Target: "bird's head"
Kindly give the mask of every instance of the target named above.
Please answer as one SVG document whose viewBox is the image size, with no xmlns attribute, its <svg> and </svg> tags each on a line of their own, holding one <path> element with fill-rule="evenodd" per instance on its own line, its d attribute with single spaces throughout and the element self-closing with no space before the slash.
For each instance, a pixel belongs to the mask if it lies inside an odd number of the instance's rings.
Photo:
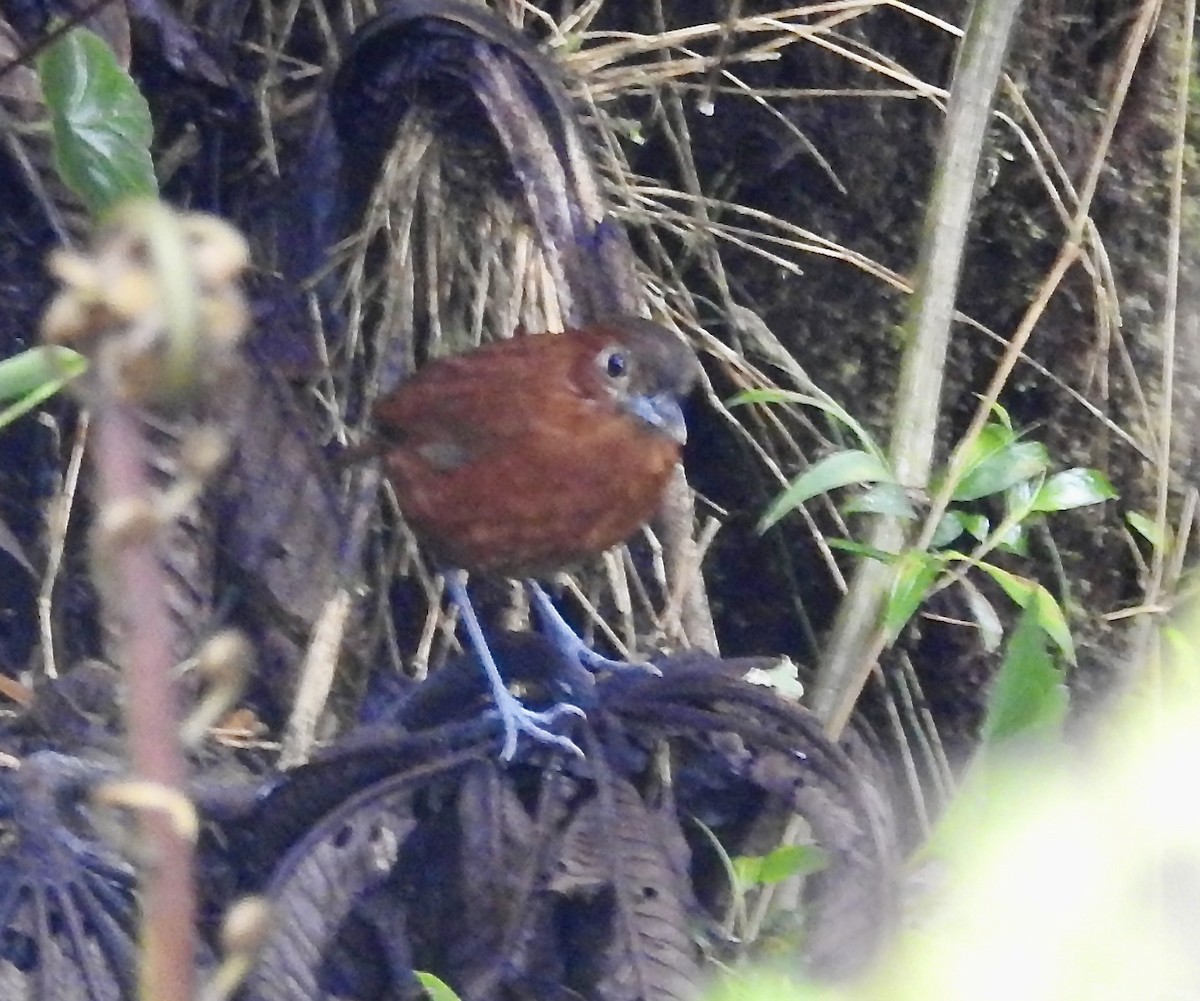
<svg viewBox="0 0 1200 1001">
<path fill-rule="evenodd" d="M 681 402 L 695 386 L 702 372 L 694 352 L 680 337 L 654 322 L 637 317 L 622 317 L 592 325 L 586 329 L 587 338 L 598 347 L 587 359 L 588 368 L 577 375 L 593 396 L 609 399 L 652 431 L 666 436 L 681 446 L 687 441 Z"/>
</svg>

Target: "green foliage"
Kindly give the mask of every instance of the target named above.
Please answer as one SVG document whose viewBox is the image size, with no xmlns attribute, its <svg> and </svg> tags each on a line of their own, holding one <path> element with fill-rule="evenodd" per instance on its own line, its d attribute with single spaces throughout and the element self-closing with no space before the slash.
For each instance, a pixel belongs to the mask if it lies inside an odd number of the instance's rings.
<svg viewBox="0 0 1200 1001">
<path fill-rule="evenodd" d="M 81 197 L 93 215 L 100 216 L 125 199 L 157 195 L 157 185 L 150 152 L 153 128 L 147 103 L 108 45 L 101 38 L 85 28 L 74 28 L 45 49 L 37 60 L 39 80 L 52 125 L 56 167 L 65 184 Z M 32 349 L 0 363 L 0 402 L 10 403 L 0 414 L 0 429 L 46 401 L 87 369 L 86 359 L 63 346 Z"/>
<path fill-rule="evenodd" d="M 962 575 L 975 568 L 996 582 L 1071 663 L 1076 655 L 1064 613 L 1046 587 L 983 560 L 986 553 L 995 548 L 1021 556 L 1028 556 L 1027 525 L 1033 518 L 1099 503 L 1117 497 L 1112 484 L 1101 471 L 1076 467 L 1051 474 L 1051 458 L 1044 444 L 1023 438 L 1002 406 L 995 405 L 992 417 L 964 456 L 961 473 L 951 492 L 951 504 L 936 526 L 928 552 L 886 553 L 850 540 L 830 540 L 829 546 L 890 564 L 895 570 L 883 612 L 883 626 L 892 641 L 933 591 L 953 581 L 961 583 L 987 649 L 997 649 L 1003 634 L 999 616 L 984 595 Z M 916 522 L 920 516 L 909 490 L 898 483 L 881 450 L 838 405 L 802 394 L 777 391 L 740 393 L 733 403 L 787 402 L 815 406 L 851 429 L 863 447 L 828 454 L 791 482 L 769 506 L 759 526 L 765 531 L 804 502 L 821 493 L 850 486 L 864 487 L 843 508 L 844 512 L 880 515 Z M 965 506 L 989 498 L 1000 503 L 1004 516 L 994 525 L 987 513 Z M 1131 527 L 1150 538 L 1154 524 L 1142 516 L 1129 515 Z M 976 550 L 970 555 L 947 548 L 965 535 L 976 542 Z"/>
<path fill-rule="evenodd" d="M 43 403 L 86 369 L 88 363 L 81 355 L 64 347 L 43 347 L 29 350 L 0 362 L 0 403 L 10 404 L 0 412 L 0 428 L 5 427 L 19 417 Z"/>
<path fill-rule="evenodd" d="M 1050 512 L 1062 511 L 1103 502 L 1117 497 L 1117 492 L 1105 475 L 1097 470 L 1076 467 L 1053 475 L 1042 484 L 1033 500 L 1033 511 Z"/>
<path fill-rule="evenodd" d="M 884 625 L 889 637 L 895 639 L 929 593 L 940 572 L 942 563 L 936 555 L 910 550 L 894 561 L 895 573 L 884 611 Z"/>
<path fill-rule="evenodd" d="M 828 857 L 819 847 L 810 844 L 782 845 L 765 856 L 740 856 L 732 860 L 732 867 L 738 887 L 743 891 L 751 887 L 781 882 L 793 877 L 805 875 L 824 869 L 828 864 Z"/>
<path fill-rule="evenodd" d="M 1061 652 L 1072 664 L 1076 661 L 1073 642 L 1062 610 L 1047 589 L 1042 585 L 1004 570 L 994 565 L 983 562 L 974 562 L 977 566 L 1002 587 L 1009 598 L 1028 613 L 1036 623 L 1058 646 Z"/>
<path fill-rule="evenodd" d="M 793 481 L 769 507 L 759 523 L 760 532 L 766 530 L 805 501 L 817 495 L 839 487 L 883 480 L 890 481 L 895 480 L 886 464 L 878 455 L 862 450 L 845 450 L 826 456 Z"/>
<path fill-rule="evenodd" d="M 81 197 L 93 215 L 99 216 L 129 197 L 158 195 L 150 149 L 154 131 L 147 103 L 104 40 L 84 28 L 75 28 L 47 47 L 38 60 L 38 71 L 43 94 L 51 116 L 57 169 L 67 185 Z"/>
<path fill-rule="evenodd" d="M 416 977 L 432 1001 L 459 1001 L 458 995 L 447 985 L 437 977 L 430 973 L 418 971 Z"/>
<path fill-rule="evenodd" d="M 1154 549 L 1158 550 L 1166 547 L 1168 541 L 1158 527 L 1155 520 L 1143 514 L 1131 511 L 1126 514 L 1126 520 L 1130 527 L 1149 542 Z"/>
<path fill-rule="evenodd" d="M 1027 604 L 1010 639 L 1001 668 L 992 683 L 981 735 L 983 748 L 988 749 L 1013 739 L 1060 735 L 1068 706 L 1069 694 L 1062 671 L 1055 666 L 1045 647 L 1045 627 L 1038 619 L 1036 609 Z"/>
</svg>

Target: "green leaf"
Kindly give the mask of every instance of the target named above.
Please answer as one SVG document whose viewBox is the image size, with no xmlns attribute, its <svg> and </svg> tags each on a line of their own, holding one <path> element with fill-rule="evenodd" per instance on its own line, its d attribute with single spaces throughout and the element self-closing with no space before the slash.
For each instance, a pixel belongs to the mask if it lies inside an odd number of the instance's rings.
<svg viewBox="0 0 1200 1001">
<path fill-rule="evenodd" d="M 987 538 L 990 531 L 990 520 L 983 514 L 961 514 L 964 530 L 977 541 L 982 542 Z"/>
<path fill-rule="evenodd" d="M 858 450 L 850 450 L 835 453 L 820 460 L 793 481 L 770 506 L 759 523 L 759 531 L 765 531 L 805 501 L 819 494 L 850 484 L 892 479 L 891 472 L 879 457 L 871 453 Z"/>
<path fill-rule="evenodd" d="M 1064 613 L 1056 600 L 1044 586 L 1038 585 L 1034 593 L 1033 610 L 1038 624 L 1055 643 L 1063 655 L 1072 664 L 1077 663 L 1072 637 Z"/>
<path fill-rule="evenodd" d="M 927 595 L 942 566 L 941 562 L 925 552 L 910 551 L 902 556 L 896 565 L 896 572 L 884 611 L 884 626 L 890 638 L 894 639 L 915 612 Z"/>
<path fill-rule="evenodd" d="M 88 368 L 86 359 L 71 349 L 55 346 L 48 346 L 30 349 L 0 362 L 0 403 L 23 397 L 39 390 L 49 383 L 60 383 L 82 374 Z"/>
<path fill-rule="evenodd" d="M 1068 707 L 1069 695 L 1062 672 L 1054 664 L 1045 647 L 1044 629 L 1035 610 L 1028 607 L 1022 614 L 1009 643 L 1002 665 L 991 686 L 982 733 L 984 747 L 991 747 L 1017 737 L 1060 735 Z"/>
<path fill-rule="evenodd" d="M 783 845 L 764 856 L 741 856 L 732 860 L 735 874 L 741 887 L 778 883 L 795 876 L 804 875 L 824 869 L 829 865 L 828 855 L 816 845 Z"/>
<path fill-rule="evenodd" d="M 0 412 L 0 428 L 4 427 L 22 415 L 38 406 L 63 388 L 66 384 L 86 370 L 87 362 L 84 357 L 65 347 L 42 347 L 29 350 L 0 362 L 0 402 L 17 401 Z"/>
<path fill-rule="evenodd" d="M 1073 468 L 1053 475 L 1044 482 L 1033 501 L 1033 510 L 1047 512 L 1061 511 L 1104 502 L 1117 497 L 1117 493 L 1106 476 L 1098 470 L 1083 468 Z"/>
<path fill-rule="evenodd" d="M 843 512 L 848 514 L 859 513 L 886 515 L 907 520 L 915 520 L 916 512 L 904 487 L 894 482 L 879 482 L 860 495 L 854 498 L 842 507 Z"/>
<path fill-rule="evenodd" d="M 459 997 L 452 989 L 436 976 L 428 972 L 416 971 L 415 976 L 433 1001 L 459 1001 Z"/>
<path fill-rule="evenodd" d="M 963 517 L 958 511 L 947 511 L 940 519 L 930 543 L 931 548 L 937 549 L 948 545 L 961 535 L 965 527 Z"/>
<path fill-rule="evenodd" d="M 953 495 L 955 501 L 967 501 L 1002 492 L 1013 485 L 1042 473 L 1049 466 L 1049 455 L 1044 445 L 1038 442 L 1016 441 L 981 459 L 956 485 Z"/>
<path fill-rule="evenodd" d="M 997 540 L 996 545 L 1001 550 L 1025 557 L 1029 556 L 1028 541 L 1028 535 L 1023 525 L 1016 523 L 1009 526 L 1002 536 Z"/>
<path fill-rule="evenodd" d="M 1126 520 L 1132 529 L 1145 538 L 1156 550 L 1162 548 L 1166 545 L 1166 541 L 1155 520 L 1138 512 L 1133 511 L 1126 513 Z"/>
<path fill-rule="evenodd" d="M 990 422 L 983 427 L 969 449 L 962 457 L 962 473 L 964 477 L 970 475 L 979 465 L 1018 440 L 1011 428 Z"/>
<path fill-rule="evenodd" d="M 817 409 L 834 418 L 853 433 L 865 450 L 876 456 L 882 461 L 884 453 L 875 443 L 866 429 L 832 398 L 818 396 L 774 388 L 761 388 L 742 391 L 730 399 L 727 404 L 729 407 L 751 404 L 767 404 L 792 403 Z"/>
<path fill-rule="evenodd" d="M 865 545 L 851 540 L 839 539 L 829 539 L 826 544 L 832 549 L 848 552 L 889 564 L 896 562 L 897 554 Z"/>
<path fill-rule="evenodd" d="M 1013 602 L 1032 613 L 1037 624 L 1055 643 L 1069 662 L 1075 663 L 1076 659 L 1072 638 L 1062 610 L 1047 589 L 1042 585 L 1004 570 L 992 564 L 982 562 L 975 564 L 1003 588 Z"/>
<path fill-rule="evenodd" d="M 1004 590 L 1006 594 L 1014 603 L 1023 608 L 1027 605 L 1034 590 L 1038 586 L 1033 582 L 989 563 L 981 562 L 976 565 L 987 574 Z"/>
<path fill-rule="evenodd" d="M 1003 636 L 1003 625 L 992 605 L 973 583 L 964 577 L 960 579 L 959 583 L 963 590 L 972 616 L 979 627 L 982 642 L 987 652 L 993 652 L 998 648 Z"/>
<path fill-rule="evenodd" d="M 1013 430 L 1013 424 L 1010 416 L 1006 409 L 997 402 L 991 404 L 990 411 L 997 419 L 1003 428 L 1010 432 Z"/>
<path fill-rule="evenodd" d="M 156 197 L 158 189 L 150 153 L 153 130 L 148 105 L 107 44 L 93 32 L 77 27 L 46 48 L 38 58 L 38 71 L 45 100 L 51 114 L 57 168 L 68 186 L 81 197 L 93 215 L 99 215 L 121 200 L 136 196 Z"/>
</svg>

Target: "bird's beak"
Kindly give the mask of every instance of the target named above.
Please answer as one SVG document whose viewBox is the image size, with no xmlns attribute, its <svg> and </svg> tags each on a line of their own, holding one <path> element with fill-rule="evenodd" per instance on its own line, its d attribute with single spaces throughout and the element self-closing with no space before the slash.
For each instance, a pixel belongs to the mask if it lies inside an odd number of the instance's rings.
<svg viewBox="0 0 1200 1001">
<path fill-rule="evenodd" d="M 628 406 L 631 413 L 658 432 L 670 438 L 682 447 L 686 443 L 687 432 L 683 414 L 679 401 L 674 395 L 666 393 L 647 396 L 635 396 L 628 400 Z"/>
</svg>

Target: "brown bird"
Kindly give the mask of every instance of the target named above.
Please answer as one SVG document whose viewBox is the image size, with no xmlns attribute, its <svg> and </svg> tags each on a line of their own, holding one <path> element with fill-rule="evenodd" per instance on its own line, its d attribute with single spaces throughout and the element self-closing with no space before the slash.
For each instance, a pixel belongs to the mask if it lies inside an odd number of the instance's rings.
<svg viewBox="0 0 1200 1001">
<path fill-rule="evenodd" d="M 564 333 L 517 336 L 429 364 L 376 404 L 373 413 L 386 470 L 408 524 L 445 568 L 526 578 L 569 568 L 626 540 L 657 511 L 687 436 L 680 403 L 699 377 L 699 362 L 685 343 L 665 328 L 641 318 L 623 318 Z M 527 709 L 508 691 L 474 613 L 461 572 L 446 573 L 447 587 L 460 611 L 471 642 L 486 671 L 506 733 L 502 756 L 511 759 L 520 733 L 579 752 L 570 740 L 545 728 L 563 714 L 582 714 L 570 701 L 541 713 Z M 536 582 L 526 583 L 555 644 L 577 663 L 592 669 L 630 666 L 595 655 L 572 631 Z"/>
</svg>

